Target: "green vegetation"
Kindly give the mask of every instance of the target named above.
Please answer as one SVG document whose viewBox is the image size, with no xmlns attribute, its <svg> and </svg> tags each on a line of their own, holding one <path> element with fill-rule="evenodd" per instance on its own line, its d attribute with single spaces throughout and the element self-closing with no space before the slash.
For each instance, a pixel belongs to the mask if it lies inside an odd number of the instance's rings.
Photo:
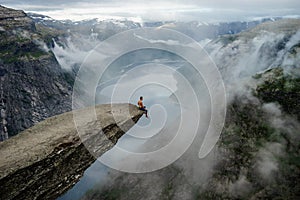
<svg viewBox="0 0 300 200">
<path fill-rule="evenodd" d="M 200 200 L 226 200 L 233 199 L 229 197 L 225 194 L 218 194 L 214 192 L 213 191 L 213 187 L 212 190 L 206 190 L 197 194 L 195 198 L 195 199 Z"/>
<path fill-rule="evenodd" d="M 291 75 L 284 75 L 282 68 L 276 68 L 266 73 L 272 74 L 272 77 L 265 80 L 262 84 L 257 87 L 256 92 L 256 96 L 265 102 L 276 102 L 280 104 L 285 112 L 292 115 L 296 115 L 298 120 L 300 120 L 300 78 L 294 77 Z"/>
<path fill-rule="evenodd" d="M 239 38 L 238 37 L 237 35 L 225 35 L 227 36 L 223 36 L 218 40 L 222 42 L 224 46 L 226 46 L 230 43 L 231 43 Z"/>
<path fill-rule="evenodd" d="M 49 28 L 42 25 L 36 25 L 36 30 L 31 32 L 27 32 L 23 30 L 17 30 L 2 32 L 0 32 L 1 39 L 0 44 L 0 58 L 3 62 L 7 64 L 25 60 L 34 60 L 46 55 L 50 55 L 50 53 L 43 50 L 39 45 L 34 42 L 34 40 L 39 40 L 45 42 L 48 47 L 53 47 L 53 41 L 51 40 L 65 34 L 64 32 Z"/>
<path fill-rule="evenodd" d="M 197 199 L 248 199 L 251 197 L 254 199 L 297 199 L 300 195 L 300 142 L 300 137 L 297 128 L 293 125 L 289 129 L 285 128 L 275 128 L 269 123 L 270 115 L 262 109 L 262 104 L 272 102 L 279 104 L 284 112 L 283 117 L 287 114 L 297 116 L 299 121 L 300 78 L 290 75 L 286 75 L 281 68 L 276 68 L 254 77 L 261 82 L 253 93 L 261 102 L 253 102 L 242 97 L 237 97 L 228 107 L 228 111 L 225 126 L 217 146 L 224 151 L 224 157 L 220 163 L 215 167 L 215 172 L 206 189 L 199 189 L 197 195 Z M 282 153 L 271 158 L 277 165 L 277 170 L 275 174 L 270 175 L 270 180 L 264 180 L 258 175 L 255 165 L 259 151 L 265 148 L 267 143 L 273 143 L 271 142 L 283 145 Z M 239 195 L 235 193 L 235 197 L 230 191 L 230 184 L 236 183 L 239 179 L 241 175 L 244 175 L 251 186 L 247 191 L 247 194 Z M 286 123 L 293 124 L 289 122 L 292 118 L 286 118 Z"/>
<path fill-rule="evenodd" d="M 226 176 L 226 178 L 232 181 L 236 181 L 239 177 L 242 168 L 250 168 L 252 164 L 251 161 L 261 147 L 268 141 L 274 131 L 274 129 L 268 125 L 263 112 L 258 106 L 250 102 L 246 104 L 243 103 L 237 99 L 228 107 L 227 120 L 219 142 L 219 146 L 225 149 L 229 155 L 228 159 L 227 159 L 220 163 L 219 170 L 215 174 L 215 178 L 223 180 Z"/>
<path fill-rule="evenodd" d="M 290 47 L 289 53 L 293 55 L 296 55 L 297 53 L 297 49 L 300 49 L 300 43 L 299 43 L 295 45 L 291 48 Z"/>
<path fill-rule="evenodd" d="M 42 50 L 28 38 L 16 37 L 9 36 L 11 37 L 6 36 L 0 43 L 0 59 L 5 63 L 13 63 L 25 59 L 29 60 L 33 59 L 37 59 L 41 57 L 41 56 L 48 55 L 48 53 Z"/>
<path fill-rule="evenodd" d="M 167 183 L 162 192 L 162 199 L 167 200 L 172 200 L 174 195 L 173 190 L 173 181 L 172 183 L 171 181 Z"/>
</svg>

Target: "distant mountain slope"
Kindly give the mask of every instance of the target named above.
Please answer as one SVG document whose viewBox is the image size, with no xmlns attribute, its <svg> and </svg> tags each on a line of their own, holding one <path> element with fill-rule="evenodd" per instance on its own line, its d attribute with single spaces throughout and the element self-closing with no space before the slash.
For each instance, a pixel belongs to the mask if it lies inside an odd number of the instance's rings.
<svg viewBox="0 0 300 200">
<path fill-rule="evenodd" d="M 27 16 L 24 12 L 11 9 L 0 6 L 0 93 L 0 108 L 1 112 L 0 131 L 0 140 L 3 140 L 18 133 L 19 132 L 30 127 L 34 124 L 48 117 L 71 110 L 71 85 L 72 81 L 66 72 L 62 70 L 53 54 L 48 48 L 51 43 L 51 38 L 55 36 L 55 31 L 46 28 L 37 30 L 36 26 L 32 19 Z"/>
<path fill-rule="evenodd" d="M 268 22 L 261 24 L 250 30 L 233 35 L 227 35 L 219 38 L 207 44 L 205 48 L 215 62 L 218 67 L 222 72 L 224 79 L 229 82 L 235 83 L 256 73 L 275 67 L 281 66 L 287 69 L 290 68 L 298 68 L 300 64 L 300 19 L 284 19 L 274 22 Z"/>
<path fill-rule="evenodd" d="M 56 20 L 44 15 L 33 13 L 28 13 L 28 16 L 32 18 L 35 23 L 40 24 L 57 29 L 62 30 L 68 30 L 72 32 L 80 33 L 86 35 L 90 35 L 99 39 L 99 40 L 103 40 L 112 35 L 123 31 L 135 28 L 146 27 L 163 27 L 176 30 L 181 32 L 191 37 L 196 40 L 214 39 L 221 35 L 232 34 L 236 34 L 248 29 L 250 29 L 264 22 L 280 20 L 282 18 L 267 18 L 260 20 L 246 21 L 224 22 L 214 24 L 202 22 L 194 21 L 189 22 L 171 21 L 167 21 L 145 22 L 141 23 L 128 20 L 117 20 L 113 19 L 109 20 L 89 19 L 81 21 L 61 20 Z"/>
</svg>

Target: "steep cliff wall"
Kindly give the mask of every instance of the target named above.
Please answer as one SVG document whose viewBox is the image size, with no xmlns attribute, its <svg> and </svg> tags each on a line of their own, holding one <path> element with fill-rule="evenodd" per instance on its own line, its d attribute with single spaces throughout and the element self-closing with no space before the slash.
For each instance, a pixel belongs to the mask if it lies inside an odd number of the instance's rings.
<svg viewBox="0 0 300 200">
<path fill-rule="evenodd" d="M 49 29 L 37 30 L 34 23 L 24 12 L 11 9 L 0 6 L 0 108 L 1 112 L 0 127 L 0 141 L 16 134 L 30 127 L 36 123 L 48 117 L 63 113 L 71 110 L 72 81 L 68 75 L 68 73 L 61 68 L 52 52 L 47 47 L 53 31 Z"/>
</svg>

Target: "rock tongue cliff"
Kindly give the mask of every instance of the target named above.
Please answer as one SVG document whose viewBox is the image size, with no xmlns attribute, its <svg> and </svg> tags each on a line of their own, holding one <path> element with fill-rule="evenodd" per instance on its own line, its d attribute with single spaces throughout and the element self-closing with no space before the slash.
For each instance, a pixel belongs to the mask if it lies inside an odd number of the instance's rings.
<svg viewBox="0 0 300 200">
<path fill-rule="evenodd" d="M 84 146 L 91 145 L 98 151 L 94 152 L 99 156 L 109 150 L 125 132 L 133 126 L 143 114 L 136 106 L 129 104 L 115 104 L 112 110 L 111 105 L 104 105 L 96 106 L 97 121 L 88 119 L 86 124 L 81 124 L 84 128 L 84 134 L 79 138 L 73 119 L 73 113 L 71 112 L 52 117 L 41 122 L 31 128 L 24 131 L 12 138 L 1 143 L 0 144 L 0 199 L 54 199 L 58 197 L 76 183 L 82 175 L 84 171 L 95 159 Z M 91 108 L 77 111 L 80 116 L 85 116 L 87 112 L 93 112 Z M 102 128 L 104 134 L 99 133 Z M 128 116 L 128 108 L 130 114 Z"/>
<path fill-rule="evenodd" d="M 42 33 L 36 29 L 34 22 L 22 11 L 18 11 L 0 6 L 0 108 L 1 112 L 0 121 L 0 141 L 16 134 L 30 127 L 36 123 L 48 117 L 62 113 L 71 110 L 71 105 L 72 81 L 68 75 L 68 73 L 61 68 L 52 52 L 48 50 L 45 41 L 45 35 L 47 36 L 46 41 L 51 37 L 47 33 L 48 29 L 44 28 Z"/>
</svg>

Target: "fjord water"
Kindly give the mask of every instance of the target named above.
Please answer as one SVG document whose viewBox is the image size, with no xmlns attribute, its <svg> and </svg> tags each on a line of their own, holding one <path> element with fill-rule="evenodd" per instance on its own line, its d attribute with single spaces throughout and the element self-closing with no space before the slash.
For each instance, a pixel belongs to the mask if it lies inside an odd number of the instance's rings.
<svg viewBox="0 0 300 200">
<path fill-rule="evenodd" d="M 143 50 L 125 55 L 126 59 L 123 56 L 110 66 L 99 82 L 96 98 L 96 103 L 100 104 L 113 102 L 112 103 L 123 101 L 122 98 L 112 98 L 117 87 L 123 87 L 118 95 L 123 96 L 129 92 L 125 89 L 145 81 L 150 80 L 154 81 L 164 79 L 164 84 L 141 84 L 135 91 L 131 91 L 129 102 L 133 104 L 137 103 L 139 96 L 144 96 L 144 103 L 149 111 L 149 118 L 143 116 L 134 127 L 131 128 L 126 134 L 121 137 L 115 147 L 101 156 L 105 159 L 110 159 L 122 161 L 127 159 L 117 154 L 116 148 L 121 148 L 130 152 L 144 152 L 151 151 L 156 137 L 164 137 L 158 134 L 168 134 L 168 131 L 162 131 L 164 128 L 178 126 L 180 123 L 181 108 L 174 94 L 178 89 L 178 81 L 172 72 L 189 67 L 187 62 L 183 60 L 176 55 L 158 50 Z M 110 168 L 97 160 L 86 170 L 83 176 L 77 184 L 71 189 L 59 198 L 59 200 L 78 199 L 97 184 L 100 188 L 108 181 Z M 174 133 L 172 132 L 166 140 L 161 142 L 160 146 L 168 145 Z M 129 74 L 133 74 L 131 78 L 124 79 L 120 84 L 119 79 Z M 149 64 L 153 60 L 154 64 Z M 165 66 L 161 65 L 162 62 Z"/>
</svg>

